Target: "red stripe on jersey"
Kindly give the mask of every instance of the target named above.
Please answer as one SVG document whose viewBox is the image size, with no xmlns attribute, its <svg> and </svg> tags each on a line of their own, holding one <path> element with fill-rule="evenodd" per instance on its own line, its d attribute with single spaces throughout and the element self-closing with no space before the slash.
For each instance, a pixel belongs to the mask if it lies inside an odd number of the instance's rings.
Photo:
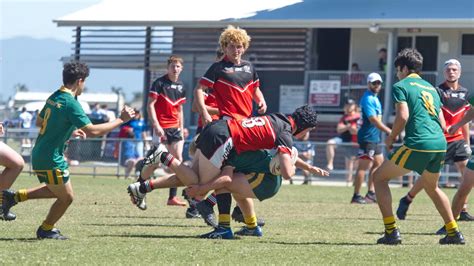
<svg viewBox="0 0 474 266">
<path fill-rule="evenodd" d="M 449 127 L 461 121 L 465 114 L 470 108 L 470 105 L 466 105 L 459 109 L 454 113 L 450 112 L 447 108 L 443 107 L 442 108 L 443 113 L 446 123 L 446 127 Z M 455 141 L 461 140 L 465 138 L 463 134 L 462 127 L 455 132 L 455 133 L 451 135 L 446 132 L 444 134 L 447 142 L 449 143 Z"/>
<path fill-rule="evenodd" d="M 227 122 L 232 139 L 237 153 L 240 153 L 246 151 L 254 151 L 264 149 L 271 149 L 275 148 L 275 133 L 273 129 L 271 124 L 266 116 L 261 117 L 254 117 L 242 120 L 228 120 Z"/>
<path fill-rule="evenodd" d="M 209 88 L 213 88 L 214 84 L 214 82 L 213 81 L 208 79 L 204 77 L 202 77 L 199 82 L 202 85 Z"/>
<path fill-rule="evenodd" d="M 154 99 L 158 99 L 159 95 L 157 92 L 151 91 L 150 91 L 148 95 L 150 97 Z"/>
<path fill-rule="evenodd" d="M 291 149 L 288 147 L 281 145 L 277 147 L 277 151 L 281 153 L 285 153 L 290 155 L 291 157 Z"/>
<path fill-rule="evenodd" d="M 243 88 L 237 85 L 221 79 L 218 79 L 216 83 L 222 82 L 220 83 L 222 83 L 228 87 L 231 88 L 236 89 L 243 93 L 244 92 L 251 86 L 253 86 L 250 88 L 255 88 L 255 84 L 257 83 L 257 84 L 259 83 L 258 80 L 254 82 L 252 82 L 252 81 L 245 85 Z"/>
<path fill-rule="evenodd" d="M 227 116 L 239 120 L 247 118 L 251 116 L 252 112 L 252 101 L 255 88 L 254 86 L 255 82 L 249 83 L 244 91 L 237 89 L 234 87 L 229 87 L 228 83 L 224 82 L 217 82 L 214 86 L 214 92 L 218 106 L 219 111 L 221 116 Z"/>
<path fill-rule="evenodd" d="M 182 98 L 173 103 L 166 97 L 159 95 L 155 103 L 155 110 L 157 118 L 159 123 L 162 128 L 179 128 L 180 110 L 180 106 L 185 102 L 186 98 Z"/>
</svg>

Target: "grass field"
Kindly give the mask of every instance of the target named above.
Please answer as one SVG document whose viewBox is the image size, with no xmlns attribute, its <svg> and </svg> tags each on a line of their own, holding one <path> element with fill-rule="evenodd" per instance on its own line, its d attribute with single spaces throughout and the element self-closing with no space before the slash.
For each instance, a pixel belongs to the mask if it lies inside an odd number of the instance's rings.
<svg viewBox="0 0 474 266">
<path fill-rule="evenodd" d="M 419 195 L 406 220 L 399 222 L 403 239 L 403 246 L 379 246 L 374 243 L 384 229 L 377 205 L 358 206 L 349 204 L 352 189 L 348 187 L 283 186 L 277 197 L 256 205 L 258 214 L 265 218 L 264 236 L 260 238 L 247 237 L 234 240 L 209 240 L 196 238 L 197 234 L 205 233 L 211 230 L 200 220 L 184 219 L 185 207 L 165 207 L 167 190 L 151 193 L 148 198 L 149 208 L 144 212 L 131 205 L 126 190 L 128 181 L 111 178 L 96 178 L 72 176 L 76 196 L 75 202 L 57 226 L 71 239 L 67 241 L 36 240 L 35 231 L 46 215 L 52 200 L 33 200 L 18 204 L 12 210 L 19 216 L 14 222 L 0 222 L 0 264 L 161 264 L 199 265 L 214 264 L 277 264 L 410 264 L 470 264 L 474 259 L 474 223 L 459 223 L 467 241 L 466 246 L 440 246 L 435 231 L 443 224 L 432 204 L 424 193 Z M 37 182 L 35 176 L 21 175 L 14 186 L 15 189 L 36 186 Z M 408 189 L 393 188 L 393 195 L 396 202 Z M 451 199 L 454 190 L 446 190 Z M 241 225 L 233 224 L 235 230 Z"/>
</svg>

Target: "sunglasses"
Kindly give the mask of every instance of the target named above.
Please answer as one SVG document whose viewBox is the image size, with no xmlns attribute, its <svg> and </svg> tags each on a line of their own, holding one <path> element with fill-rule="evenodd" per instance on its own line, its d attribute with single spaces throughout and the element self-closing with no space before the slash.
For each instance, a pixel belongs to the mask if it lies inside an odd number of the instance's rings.
<svg viewBox="0 0 474 266">
<path fill-rule="evenodd" d="M 381 81 L 375 81 L 373 82 L 369 82 L 373 85 L 380 85 L 381 83 Z"/>
</svg>

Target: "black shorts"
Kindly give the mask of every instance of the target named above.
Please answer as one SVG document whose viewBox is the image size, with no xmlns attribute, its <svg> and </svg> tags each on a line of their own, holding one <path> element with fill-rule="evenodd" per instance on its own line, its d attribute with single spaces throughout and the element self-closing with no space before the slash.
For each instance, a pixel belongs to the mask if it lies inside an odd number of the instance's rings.
<svg viewBox="0 0 474 266">
<path fill-rule="evenodd" d="M 233 144 L 229 129 L 228 128 L 227 121 L 223 120 L 217 120 L 212 122 L 205 127 L 203 129 L 196 141 L 196 146 L 203 154 L 206 158 L 210 160 L 212 164 L 218 168 L 221 168 L 224 162 L 228 158 L 230 154 L 233 150 Z"/>
<path fill-rule="evenodd" d="M 456 141 L 450 142 L 447 145 L 447 150 L 445 158 L 445 164 L 454 164 L 452 163 L 468 160 L 471 154 L 470 152 L 470 148 L 467 144 L 464 139 Z"/>
<path fill-rule="evenodd" d="M 368 142 L 361 142 L 360 144 L 359 142 L 358 158 L 360 159 L 373 160 L 375 155 L 378 155 L 382 153 L 382 146 L 378 144 L 380 143 Z"/>
<path fill-rule="evenodd" d="M 167 140 L 163 141 L 164 143 L 169 145 L 176 142 L 183 140 L 183 136 L 182 132 L 180 128 L 167 128 L 163 129 Z"/>
</svg>

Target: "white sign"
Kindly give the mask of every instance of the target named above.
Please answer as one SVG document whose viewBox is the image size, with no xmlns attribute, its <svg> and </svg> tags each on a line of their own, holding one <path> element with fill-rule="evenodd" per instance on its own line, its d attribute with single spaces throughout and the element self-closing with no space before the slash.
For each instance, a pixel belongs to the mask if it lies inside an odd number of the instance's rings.
<svg viewBox="0 0 474 266">
<path fill-rule="evenodd" d="M 341 84 L 340 80 L 310 80 L 309 98 L 309 102 L 311 105 L 322 106 L 340 106 L 341 90 Z"/>
<path fill-rule="evenodd" d="M 294 112 L 295 109 L 305 104 L 306 91 L 303 85 L 280 85 L 279 112 L 286 114 L 290 114 Z"/>
</svg>

